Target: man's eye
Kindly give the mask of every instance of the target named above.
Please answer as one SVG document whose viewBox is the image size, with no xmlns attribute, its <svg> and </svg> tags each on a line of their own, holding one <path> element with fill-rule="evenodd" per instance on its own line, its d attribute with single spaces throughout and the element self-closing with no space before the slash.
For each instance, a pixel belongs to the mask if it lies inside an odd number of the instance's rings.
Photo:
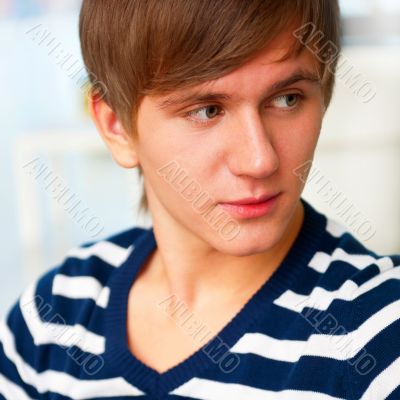
<svg viewBox="0 0 400 400">
<path fill-rule="evenodd" d="M 296 106 L 298 102 L 301 98 L 301 95 L 293 93 L 294 94 L 288 94 L 279 96 L 274 99 L 273 102 L 277 108 L 292 108 Z"/>
<path fill-rule="evenodd" d="M 198 121 L 202 122 L 206 122 L 210 119 L 212 119 L 216 117 L 219 113 L 219 106 L 215 105 L 208 105 L 203 107 L 190 111 L 186 113 L 186 116 L 189 117 L 195 116 Z"/>
</svg>

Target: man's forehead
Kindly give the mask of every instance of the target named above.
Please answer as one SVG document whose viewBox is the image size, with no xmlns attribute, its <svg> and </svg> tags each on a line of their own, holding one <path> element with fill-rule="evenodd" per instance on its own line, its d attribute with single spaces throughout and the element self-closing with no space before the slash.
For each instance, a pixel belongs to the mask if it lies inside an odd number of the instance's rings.
<svg viewBox="0 0 400 400">
<path fill-rule="evenodd" d="M 199 90 L 215 89 L 223 86 L 230 80 L 232 76 L 236 76 L 240 74 L 247 75 L 246 67 L 251 64 L 257 68 L 257 73 L 268 74 L 274 80 L 278 80 L 281 78 L 297 75 L 302 75 L 309 77 L 319 74 L 318 64 L 310 51 L 304 51 L 305 49 L 299 53 L 289 53 L 293 49 L 289 46 L 287 47 L 271 48 L 268 46 L 266 49 L 254 56 L 232 71 L 219 77 L 185 88 L 177 89 L 175 93 L 182 93 L 193 90 Z M 250 76 L 251 79 L 256 76 Z M 246 80 L 249 78 L 246 75 Z"/>
<path fill-rule="evenodd" d="M 290 54 L 298 43 L 298 39 L 293 34 L 294 30 L 284 30 L 286 31 L 281 32 L 274 38 L 262 49 L 251 58 L 261 57 L 265 58 L 266 62 L 277 62 L 289 53 L 290 57 L 295 57 L 295 54 Z"/>
<path fill-rule="evenodd" d="M 302 51 L 298 53 L 291 52 L 298 39 L 294 36 L 292 29 L 287 29 L 278 35 L 261 50 L 246 61 L 234 70 L 222 76 L 194 85 L 190 85 L 177 89 L 173 92 L 158 98 L 157 107 L 163 109 L 188 97 L 192 94 L 201 94 L 211 90 L 223 90 L 232 77 L 240 74 L 247 75 L 247 73 L 244 69 L 250 64 L 258 68 L 262 66 L 266 73 L 271 76 L 270 83 L 271 90 L 277 90 L 284 86 L 285 80 L 289 85 L 292 79 L 294 81 L 305 80 L 318 83 L 319 77 L 318 65 L 310 51 Z M 250 75 L 250 79 L 254 79 L 254 75 Z"/>
</svg>

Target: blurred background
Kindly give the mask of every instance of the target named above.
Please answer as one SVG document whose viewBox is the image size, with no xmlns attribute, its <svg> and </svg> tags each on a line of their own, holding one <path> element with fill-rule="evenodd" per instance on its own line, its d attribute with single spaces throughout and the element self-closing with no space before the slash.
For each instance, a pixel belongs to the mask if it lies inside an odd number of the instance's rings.
<svg viewBox="0 0 400 400">
<path fill-rule="evenodd" d="M 0 316 L 4 313 L 17 298 L 25 286 L 40 274 L 59 263 L 71 247 L 104 237 L 135 225 L 150 226 L 150 217 L 138 214 L 140 180 L 136 172 L 122 169 L 113 162 L 87 114 L 85 80 L 78 39 L 78 17 L 80 0 L 0 0 L 0 220 L 0 242 L 2 258 L 0 265 Z M 312 170 L 303 197 L 319 210 L 345 224 L 366 247 L 383 254 L 400 253 L 400 115 L 398 107 L 398 92 L 400 85 L 400 0 L 342 0 L 341 4 L 343 23 L 343 54 L 339 63 L 336 91 L 325 119 Z"/>
</svg>

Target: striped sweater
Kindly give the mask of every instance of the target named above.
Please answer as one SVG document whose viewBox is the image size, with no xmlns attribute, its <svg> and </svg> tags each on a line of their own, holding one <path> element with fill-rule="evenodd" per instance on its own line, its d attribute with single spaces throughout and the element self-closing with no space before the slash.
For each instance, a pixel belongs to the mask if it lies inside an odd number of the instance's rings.
<svg viewBox="0 0 400 400">
<path fill-rule="evenodd" d="M 127 297 L 131 286 L 141 266 L 156 246 L 153 228 L 134 227 L 103 239 L 85 243 L 69 252 L 60 264 L 50 269 L 25 291 L 0 325 L 0 399 L 15 400 L 40 399 L 134 399 L 275 400 L 336 400 L 341 399 L 400 400 L 400 255 L 378 255 L 364 247 L 342 224 L 326 216 L 301 199 L 305 208 L 305 218 L 299 234 L 280 266 L 224 328 L 204 342 L 203 346 L 182 362 L 161 374 L 136 358 L 128 349 L 126 334 Z M 192 316 L 182 315 L 182 328 L 195 339 L 207 334 L 207 327 Z"/>
</svg>

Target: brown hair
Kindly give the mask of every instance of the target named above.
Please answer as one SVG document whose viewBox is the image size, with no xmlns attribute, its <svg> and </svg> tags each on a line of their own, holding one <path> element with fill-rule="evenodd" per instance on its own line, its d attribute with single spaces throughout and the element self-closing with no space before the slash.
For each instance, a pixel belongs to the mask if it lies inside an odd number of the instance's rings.
<svg viewBox="0 0 400 400">
<path fill-rule="evenodd" d="M 80 14 L 79 29 L 83 59 L 92 85 L 114 111 L 127 131 L 136 136 L 136 118 L 140 103 L 144 96 L 163 94 L 221 77 L 238 67 L 260 50 L 264 49 L 275 36 L 297 23 L 298 32 L 293 34 L 298 38 L 287 56 L 313 44 L 313 50 L 319 61 L 324 93 L 325 107 L 329 105 L 333 91 L 337 58 L 341 48 L 340 39 L 340 14 L 338 0 L 119 0 L 83 0 Z M 144 189 L 139 210 L 147 211 L 149 207 Z M 325 54 L 331 55 L 328 63 L 318 50 L 317 45 L 324 48 Z M 143 176 L 139 165 L 139 176 Z"/>
</svg>

